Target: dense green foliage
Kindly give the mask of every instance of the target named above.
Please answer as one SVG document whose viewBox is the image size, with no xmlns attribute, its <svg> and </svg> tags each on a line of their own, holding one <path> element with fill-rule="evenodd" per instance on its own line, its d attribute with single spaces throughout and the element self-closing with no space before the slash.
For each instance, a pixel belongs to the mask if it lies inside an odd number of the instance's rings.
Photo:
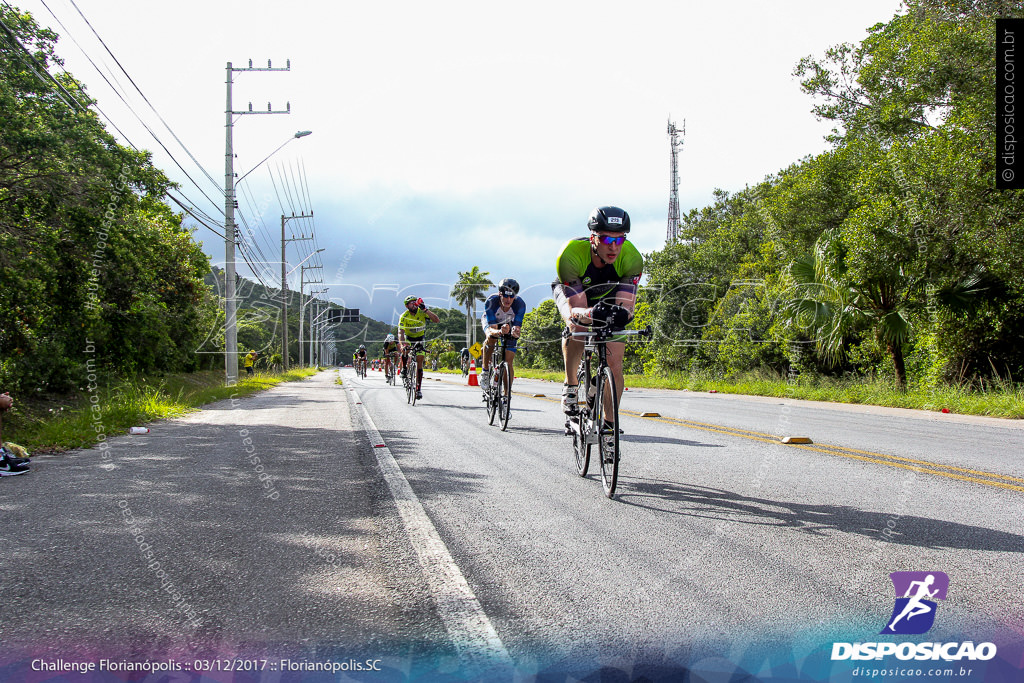
<svg viewBox="0 0 1024 683">
<path fill-rule="evenodd" d="M 161 200 L 170 181 L 152 165 L 148 154 L 120 147 L 101 124 L 82 85 L 65 73 L 50 77 L 47 70 L 61 63 L 54 51 L 57 35 L 36 25 L 30 16 L 0 7 L 0 199 L 0 386 L 10 391 L 65 391 L 84 384 L 86 375 L 98 368 L 124 373 L 196 369 L 202 358 L 193 353 L 215 317 L 215 302 L 201 281 L 209 263 L 180 220 Z"/>
<path fill-rule="evenodd" d="M 646 257 L 648 283 L 641 293 L 641 316 L 652 323 L 658 336 L 643 367 L 663 374 L 695 370 L 727 377 L 754 370 L 782 374 L 796 370 L 890 378 L 899 386 L 1024 377 L 1024 277 L 1019 266 L 1024 242 L 1022 193 L 995 190 L 994 18 L 1022 14 L 1022 3 L 914 0 L 890 22 L 873 27 L 863 44 L 832 47 L 822 59 L 804 58 L 795 69 L 806 92 L 816 98 L 815 114 L 835 122 L 831 151 L 802 161 L 736 193 L 717 192 L 714 205 L 690 212 L 681 221 L 680 240 Z"/>
</svg>

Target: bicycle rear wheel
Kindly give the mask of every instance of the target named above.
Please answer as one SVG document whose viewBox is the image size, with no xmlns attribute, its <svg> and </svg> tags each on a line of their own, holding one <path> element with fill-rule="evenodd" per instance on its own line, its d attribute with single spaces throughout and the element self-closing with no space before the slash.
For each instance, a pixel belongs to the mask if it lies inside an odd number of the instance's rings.
<svg viewBox="0 0 1024 683">
<path fill-rule="evenodd" d="M 416 390 L 417 362 L 411 358 L 406 367 L 407 374 L 407 381 L 406 385 L 407 395 L 407 402 L 412 405 L 415 405 L 416 398 L 415 396 Z"/>
<path fill-rule="evenodd" d="M 511 378 L 508 367 L 506 363 L 499 364 L 499 376 L 497 386 L 497 391 L 498 413 L 502 431 L 506 431 L 510 417 L 511 389 Z"/>
<path fill-rule="evenodd" d="M 598 417 L 599 436 L 598 440 L 600 457 L 602 482 L 605 493 L 608 498 L 613 497 L 616 488 L 619 465 L 619 436 L 618 401 L 614 377 L 609 367 L 604 367 L 598 380 L 597 392 L 595 398 L 595 413 Z M 611 405 L 611 411 L 605 415 L 603 398 L 608 395 Z"/>
<path fill-rule="evenodd" d="M 580 477 L 585 477 L 588 471 L 592 444 L 588 442 L 590 418 L 590 408 L 580 410 L 577 397 L 577 413 L 568 418 L 572 432 L 575 459 L 577 472 Z M 578 396 L 586 397 L 589 387 L 586 356 L 579 364 L 577 375 L 577 388 Z"/>
</svg>

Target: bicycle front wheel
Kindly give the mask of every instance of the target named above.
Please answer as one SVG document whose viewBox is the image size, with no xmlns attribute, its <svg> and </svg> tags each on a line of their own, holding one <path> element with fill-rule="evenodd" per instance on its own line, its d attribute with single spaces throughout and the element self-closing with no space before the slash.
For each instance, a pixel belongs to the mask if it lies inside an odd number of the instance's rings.
<svg viewBox="0 0 1024 683">
<path fill-rule="evenodd" d="M 511 389 L 511 377 L 508 366 L 502 362 L 499 367 L 499 378 L 497 386 L 498 396 L 498 413 L 502 431 L 506 431 L 510 417 Z"/>
<path fill-rule="evenodd" d="M 588 473 L 591 451 L 591 444 L 588 443 L 587 436 L 588 414 L 582 412 L 568 418 L 572 434 L 575 461 L 578 475 L 584 478 Z"/>
<path fill-rule="evenodd" d="M 598 440 L 601 465 L 601 474 L 604 491 L 608 498 L 612 498 L 616 490 L 619 462 L 619 420 L 618 399 L 616 391 L 615 380 L 610 367 L 604 367 L 598 379 L 597 392 L 595 398 L 598 417 L 599 436 Z M 611 406 L 611 411 L 605 410 L 604 399 L 607 395 Z"/>
</svg>

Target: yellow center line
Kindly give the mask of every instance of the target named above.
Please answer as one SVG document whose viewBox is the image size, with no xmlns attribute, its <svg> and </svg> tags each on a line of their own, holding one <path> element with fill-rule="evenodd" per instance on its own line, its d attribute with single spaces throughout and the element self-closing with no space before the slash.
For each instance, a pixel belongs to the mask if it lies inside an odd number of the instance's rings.
<svg viewBox="0 0 1024 683">
<path fill-rule="evenodd" d="M 880 455 L 881 459 L 830 450 L 801 445 L 795 445 L 791 447 L 817 451 L 823 453 L 894 467 L 911 470 L 917 472 L 939 476 L 991 486 L 1024 492 L 1024 486 L 1017 485 L 973 477 L 964 476 L 940 470 L 936 468 L 944 468 L 970 472 L 974 471 L 937 464 L 927 463 L 922 466 L 898 463 L 887 459 L 892 456 Z M 1003 478 L 1003 475 L 984 472 L 975 472 L 981 476 L 993 478 Z M 924 462 L 899 458 L 910 462 Z"/>
<path fill-rule="evenodd" d="M 1024 479 L 1016 477 L 881 453 L 828 444 L 803 445 L 791 444 L 788 448 L 797 448 L 928 474 L 995 487 L 1024 492 L 1024 486 L 1004 482 L 1018 482 L 1024 484 Z M 778 436 L 762 432 L 675 418 L 643 418 L 639 412 L 620 410 L 620 414 L 653 421 L 757 441 L 782 445 Z M 512 392 L 516 395 L 559 403 L 560 399 L 545 397 L 534 397 L 531 393 Z"/>
<path fill-rule="evenodd" d="M 928 467 L 945 469 L 953 471 L 1016 482 L 1024 483 L 1024 479 L 1016 477 L 959 467 L 950 465 L 946 465 L 892 455 L 875 453 L 846 447 L 835 446 L 827 444 L 818 444 L 825 449 L 832 449 L 861 454 L 872 457 L 879 457 Z M 836 453 L 841 455 L 844 453 Z"/>
<path fill-rule="evenodd" d="M 1024 483 L 1024 479 L 988 472 L 975 470 L 926 461 L 826 444 L 804 445 L 793 444 L 788 446 L 833 455 L 950 478 L 1002 488 L 1024 492 L 1024 486 L 991 480 L 1004 480 Z M 739 429 L 673 418 L 641 418 L 672 424 L 764 442 L 780 444 L 779 438 L 766 433 Z M 640 417 L 639 413 L 628 411 L 620 411 L 620 413 Z M 965 476 L 953 472 L 960 472 L 977 476 Z"/>
</svg>

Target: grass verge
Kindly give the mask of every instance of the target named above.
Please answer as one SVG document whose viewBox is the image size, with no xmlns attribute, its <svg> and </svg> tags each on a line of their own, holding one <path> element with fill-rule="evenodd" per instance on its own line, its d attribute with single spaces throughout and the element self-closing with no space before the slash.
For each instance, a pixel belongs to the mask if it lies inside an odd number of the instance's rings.
<svg viewBox="0 0 1024 683">
<path fill-rule="evenodd" d="M 59 402 L 33 402 L 24 406 L 17 402 L 13 410 L 4 415 L 3 438 L 26 447 L 32 453 L 61 452 L 69 449 L 91 447 L 107 437 L 124 433 L 132 426 L 138 426 L 154 420 L 181 416 L 206 404 L 225 399 L 244 397 L 270 388 L 282 382 L 299 380 L 317 373 L 317 368 L 303 368 L 281 373 L 258 373 L 251 377 L 241 377 L 235 386 L 224 386 L 224 371 L 213 371 L 168 375 L 156 380 L 144 378 L 124 378 Z"/>
</svg>

